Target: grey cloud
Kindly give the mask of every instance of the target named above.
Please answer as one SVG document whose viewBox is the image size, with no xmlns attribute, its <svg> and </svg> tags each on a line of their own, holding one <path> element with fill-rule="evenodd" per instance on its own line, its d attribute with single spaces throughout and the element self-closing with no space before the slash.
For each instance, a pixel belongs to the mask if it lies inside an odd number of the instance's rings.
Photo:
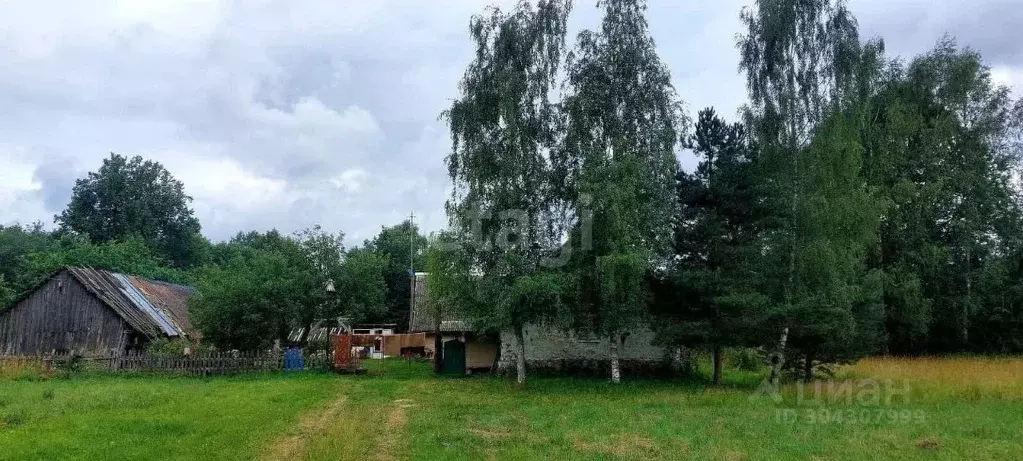
<svg viewBox="0 0 1023 461">
<path fill-rule="evenodd" d="M 59 210 L 67 205 L 76 179 L 80 174 L 74 167 L 73 159 L 60 157 L 47 159 L 35 169 L 34 180 L 40 183 L 41 187 L 39 193 L 46 210 Z"/>
<path fill-rule="evenodd" d="M 446 1 L 442 5 L 418 1 L 340 2 L 274 0 L 259 3 L 232 0 L 198 5 L 175 4 L 170 13 L 147 14 L 145 3 L 121 4 L 99 0 L 89 4 L 10 2 L 0 20 L 4 46 L 0 46 L 0 139 L 48 155 L 34 157 L 36 190 L 5 192 L 0 184 L 0 197 L 19 197 L 0 211 L 0 218 L 34 216 L 47 222 L 67 203 L 74 178 L 97 167 L 109 151 L 143 155 L 163 163 L 186 184 L 207 235 L 222 240 L 241 230 L 277 228 L 286 233 L 315 224 L 347 233 L 349 243 L 358 243 L 414 211 L 428 231 L 444 227 L 443 204 L 450 191 L 443 160 L 450 146 L 445 125 L 436 118 L 456 95 L 458 79 L 472 55 L 467 30 L 470 15 L 482 11 L 483 4 L 475 0 Z M 746 96 L 733 42 L 743 1 L 696 2 L 649 1 L 650 26 L 661 54 L 690 113 L 711 104 L 730 119 Z M 1015 28 L 987 27 L 1020 20 L 1020 10 L 1003 0 L 978 3 L 968 8 L 875 0 L 853 0 L 850 6 L 858 16 L 865 35 L 883 34 L 894 53 L 909 55 L 928 50 L 946 29 L 997 63 L 1020 65 Z M 598 26 L 599 14 L 591 2 L 578 2 L 571 20 L 572 36 L 581 28 Z M 682 155 L 684 165 L 691 167 L 693 157 Z"/>
</svg>

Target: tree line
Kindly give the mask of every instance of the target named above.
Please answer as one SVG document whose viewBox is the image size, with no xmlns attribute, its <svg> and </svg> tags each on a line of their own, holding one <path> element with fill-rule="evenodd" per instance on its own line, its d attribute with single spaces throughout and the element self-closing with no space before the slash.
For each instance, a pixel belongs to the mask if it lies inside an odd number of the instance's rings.
<svg viewBox="0 0 1023 461">
<path fill-rule="evenodd" d="M 182 184 L 155 162 L 112 154 L 98 170 L 75 182 L 71 201 L 49 232 L 41 224 L 0 227 L 0 305 L 9 303 L 61 266 L 87 266 L 196 286 L 199 294 L 190 305 L 193 320 L 208 341 L 224 348 L 259 349 L 320 318 L 347 316 L 357 321 L 408 323 L 410 269 L 430 271 L 430 305 L 471 318 L 477 330 L 515 335 L 518 381 L 526 379 L 524 328 L 537 323 L 607 339 L 610 379 L 621 380 L 618 349 L 632 329 L 650 328 L 667 351 L 707 351 L 714 360 L 713 380 L 719 381 L 725 349 L 754 347 L 768 357 L 775 380 L 785 372 L 808 380 L 816 372 L 869 354 L 1018 353 L 1023 350 L 1023 249 L 1018 174 L 1023 125 L 1023 104 L 995 81 L 979 53 L 942 36 L 933 49 L 908 59 L 886 56 L 883 38 L 861 39 L 856 19 L 841 0 L 761 0 L 739 12 L 745 30 L 737 39 L 737 63 L 747 82 L 748 99 L 733 121 L 709 107 L 688 114 L 650 35 L 642 0 L 605 0 L 600 26 L 568 40 L 569 1 L 543 0 L 506 9 L 489 8 L 469 21 L 474 54 L 460 82 L 459 93 L 445 114 L 453 145 L 445 161 L 453 189 L 445 207 L 451 225 L 429 242 L 410 221 L 387 227 L 359 247 L 345 248 L 344 235 L 314 227 L 289 236 L 276 231 L 242 233 L 216 244 L 203 237 Z M 680 168 L 678 157 L 692 153 L 699 162 L 691 172 Z"/>
<path fill-rule="evenodd" d="M 1023 348 L 1023 253 L 1018 175 L 1023 103 L 995 81 L 979 53 L 941 36 L 933 49 L 910 59 L 886 56 L 883 38 L 861 39 L 855 17 L 841 0 L 761 0 L 739 12 L 745 30 L 737 37 L 738 69 L 746 78 L 748 99 L 733 122 L 707 107 L 690 119 L 649 34 L 643 0 L 605 0 L 600 29 L 580 31 L 573 46 L 566 41 L 570 1 L 543 0 L 503 10 L 493 7 L 472 18 L 469 29 L 475 53 L 460 82 L 458 97 L 444 114 L 454 143 L 445 163 L 454 186 L 446 207 L 451 224 L 431 258 L 431 298 L 476 320 L 477 328 L 511 332 L 518 338 L 517 380 L 526 380 L 524 326 L 539 323 L 608 338 L 611 380 L 620 380 L 618 349 L 630 328 L 649 327 L 668 350 L 707 350 L 714 359 L 713 381 L 720 380 L 724 348 L 755 347 L 770 356 L 774 380 L 786 372 L 810 380 L 816 371 L 873 353 L 1019 353 Z M 677 159 L 684 150 L 698 157 L 694 171 L 683 171 Z"/>
<path fill-rule="evenodd" d="M 410 288 L 409 270 L 423 270 L 426 239 L 409 220 L 380 230 L 380 234 L 358 246 L 346 249 L 343 232 L 330 233 L 317 226 L 289 235 L 274 230 L 241 232 L 227 241 L 213 243 L 200 234 L 201 227 L 182 185 L 161 164 L 141 158 L 111 154 L 99 169 L 76 181 L 68 207 L 54 218 L 58 227 L 50 232 L 41 224 L 0 226 L 0 309 L 8 305 L 55 271 L 66 266 L 89 267 L 193 286 L 198 294 L 190 300 L 191 323 L 202 332 L 203 342 L 227 349 L 253 350 L 268 347 L 276 341 L 287 342 L 291 331 L 303 327 L 306 335 L 314 321 L 344 316 L 355 322 L 396 323 L 401 329 L 408 321 Z"/>
</svg>

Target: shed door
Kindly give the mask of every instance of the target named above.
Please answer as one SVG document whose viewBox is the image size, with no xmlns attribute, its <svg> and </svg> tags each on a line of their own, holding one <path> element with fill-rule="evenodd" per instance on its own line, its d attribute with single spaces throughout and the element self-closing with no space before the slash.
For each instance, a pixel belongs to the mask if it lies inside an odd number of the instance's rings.
<svg viewBox="0 0 1023 461">
<path fill-rule="evenodd" d="M 455 375 L 465 375 L 466 371 L 466 346 L 462 341 L 455 339 L 444 343 L 443 348 L 443 368 L 444 374 Z"/>
</svg>

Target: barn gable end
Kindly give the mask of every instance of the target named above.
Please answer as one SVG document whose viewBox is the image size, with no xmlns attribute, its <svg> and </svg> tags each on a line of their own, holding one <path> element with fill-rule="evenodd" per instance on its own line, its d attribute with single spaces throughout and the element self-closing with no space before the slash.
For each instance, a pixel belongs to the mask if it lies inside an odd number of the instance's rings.
<svg viewBox="0 0 1023 461">
<path fill-rule="evenodd" d="M 68 267 L 53 274 L 7 309 L 0 312 L 0 354 L 13 355 L 47 353 L 54 351 L 84 351 L 94 353 L 104 353 L 137 347 L 157 338 L 199 338 L 191 329 L 188 317 L 187 300 L 195 291 L 190 287 L 143 279 L 138 277 L 93 269 Z"/>
</svg>

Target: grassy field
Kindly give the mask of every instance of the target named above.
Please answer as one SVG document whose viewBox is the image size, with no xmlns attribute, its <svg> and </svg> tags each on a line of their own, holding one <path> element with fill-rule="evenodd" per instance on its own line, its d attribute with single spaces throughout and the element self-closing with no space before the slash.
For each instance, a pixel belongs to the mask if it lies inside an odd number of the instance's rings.
<svg viewBox="0 0 1023 461">
<path fill-rule="evenodd" d="M 758 391 L 759 375 L 732 371 L 723 386 L 638 380 L 615 386 L 599 380 L 535 379 L 523 390 L 500 378 L 437 378 L 426 365 L 395 360 L 369 362 L 372 374 L 357 377 L 316 374 L 199 378 L 90 376 L 44 380 L 0 378 L 0 459 L 203 459 L 207 460 L 466 459 L 558 459 L 861 460 L 888 459 L 929 460 L 1023 460 L 1023 359 L 943 358 L 939 359 L 870 359 L 840 371 L 836 380 L 806 386 L 786 385 L 779 395 Z"/>
</svg>

